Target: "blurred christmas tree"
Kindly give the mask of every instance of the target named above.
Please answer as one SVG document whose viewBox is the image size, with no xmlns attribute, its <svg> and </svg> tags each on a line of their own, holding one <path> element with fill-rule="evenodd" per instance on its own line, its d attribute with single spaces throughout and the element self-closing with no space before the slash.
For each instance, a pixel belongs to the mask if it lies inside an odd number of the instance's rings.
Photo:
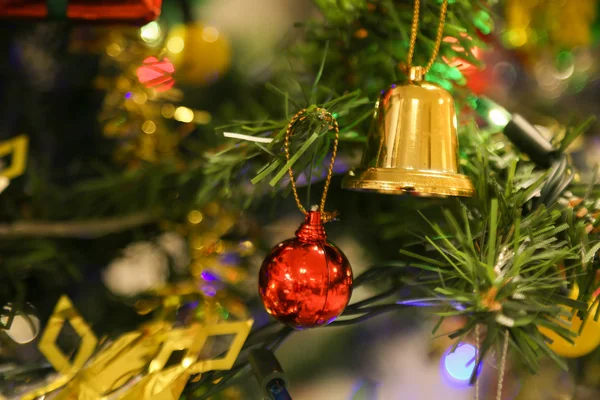
<svg viewBox="0 0 600 400">
<path fill-rule="evenodd" d="M 444 387 L 470 386 L 455 398 L 550 398 L 530 376 L 539 372 L 563 398 L 598 398 L 599 306 L 600 196 L 583 133 L 595 131 L 594 120 L 569 103 L 593 90 L 596 1 L 581 2 L 464 0 L 316 0 L 312 2 L 152 0 L 66 1 L 4 1 L 0 6 L 1 155 L 0 208 L 0 379 L 1 398 L 105 399 L 308 398 L 403 398 L 399 390 L 423 399 L 450 395 Z M 348 390 L 325 387 L 317 395 L 294 384 L 345 367 L 354 369 Z M 415 382 L 397 377 L 408 368 L 438 376 L 426 367 L 431 357 L 442 364 L 441 390 L 433 377 Z M 407 366 L 390 361 L 390 352 L 378 342 L 392 342 L 396 334 L 410 343 Z M 296 230 L 295 207 L 306 216 L 295 237 L 270 247 Z M 299 346 L 290 346 L 279 362 L 274 356 L 287 339 Z M 379 387 L 388 374 L 397 385 Z M 563 120 L 564 109 L 583 113 Z M 328 232 L 341 247 L 327 241 Z"/>
</svg>

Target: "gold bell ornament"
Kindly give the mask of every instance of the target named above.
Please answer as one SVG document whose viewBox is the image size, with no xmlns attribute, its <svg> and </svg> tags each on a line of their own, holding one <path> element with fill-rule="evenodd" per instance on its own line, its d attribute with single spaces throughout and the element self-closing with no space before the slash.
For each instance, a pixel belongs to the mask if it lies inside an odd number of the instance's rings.
<svg viewBox="0 0 600 400">
<path fill-rule="evenodd" d="M 375 106 L 374 116 L 360 166 L 350 171 L 341 184 L 346 189 L 375 191 L 390 194 L 411 194 L 421 196 L 473 196 L 474 188 L 469 178 L 458 172 L 459 161 L 458 156 L 457 121 L 453 99 L 450 93 L 438 86 L 423 80 L 424 76 L 434 63 L 441 42 L 447 5 L 447 0 L 442 5 L 436 43 L 432 57 L 426 67 L 411 66 L 417 34 L 420 0 L 415 0 L 414 16 L 408 58 L 408 79 L 406 83 L 393 85 L 381 95 Z"/>
</svg>

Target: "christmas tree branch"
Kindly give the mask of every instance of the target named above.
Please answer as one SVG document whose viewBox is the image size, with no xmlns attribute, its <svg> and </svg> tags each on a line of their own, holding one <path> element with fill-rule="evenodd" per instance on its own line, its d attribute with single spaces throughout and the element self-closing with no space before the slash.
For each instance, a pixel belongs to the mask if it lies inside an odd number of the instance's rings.
<svg viewBox="0 0 600 400">
<path fill-rule="evenodd" d="M 11 239 L 33 237 L 91 239 L 129 230 L 155 222 L 160 218 L 161 214 L 156 212 L 139 212 L 126 215 L 100 219 L 73 221 L 19 221 L 9 224 L 0 224 L 0 238 Z"/>
</svg>

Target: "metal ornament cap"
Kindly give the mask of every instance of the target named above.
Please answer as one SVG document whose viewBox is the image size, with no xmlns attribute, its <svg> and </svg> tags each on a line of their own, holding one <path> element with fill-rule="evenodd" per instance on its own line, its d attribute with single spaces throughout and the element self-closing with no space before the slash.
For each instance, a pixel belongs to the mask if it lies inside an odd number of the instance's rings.
<svg viewBox="0 0 600 400">
<path fill-rule="evenodd" d="M 347 189 L 371 191 L 390 194 L 411 194 L 419 196 L 460 196 L 469 197 L 474 195 L 474 186 L 468 177 L 459 173 L 458 154 L 457 121 L 453 99 L 450 93 L 434 84 L 422 81 L 410 81 L 399 85 L 394 85 L 382 94 L 375 106 L 374 116 L 360 166 L 352 170 L 343 180 L 342 187 Z"/>
<path fill-rule="evenodd" d="M 303 329 L 325 325 L 331 322 L 343 312 L 351 297 L 353 276 L 350 264 L 347 258 L 335 245 L 328 241 L 319 211 L 310 211 L 306 216 L 306 220 L 298 229 L 294 238 L 283 241 L 274 247 L 264 261 L 259 274 L 259 292 L 266 311 L 279 321 L 296 329 Z"/>
</svg>

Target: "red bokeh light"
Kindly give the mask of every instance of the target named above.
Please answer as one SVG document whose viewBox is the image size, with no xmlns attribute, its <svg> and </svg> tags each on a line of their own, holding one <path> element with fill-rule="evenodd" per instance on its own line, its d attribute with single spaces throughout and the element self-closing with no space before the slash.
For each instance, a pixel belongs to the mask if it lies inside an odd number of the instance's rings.
<svg viewBox="0 0 600 400">
<path fill-rule="evenodd" d="M 158 58 L 152 56 L 145 59 L 142 66 L 137 69 L 137 75 L 139 82 L 147 88 L 153 88 L 158 92 L 164 92 L 170 89 L 174 86 L 175 81 L 172 76 L 175 71 L 174 65 L 166 57 L 162 60 L 158 60 Z"/>
</svg>

